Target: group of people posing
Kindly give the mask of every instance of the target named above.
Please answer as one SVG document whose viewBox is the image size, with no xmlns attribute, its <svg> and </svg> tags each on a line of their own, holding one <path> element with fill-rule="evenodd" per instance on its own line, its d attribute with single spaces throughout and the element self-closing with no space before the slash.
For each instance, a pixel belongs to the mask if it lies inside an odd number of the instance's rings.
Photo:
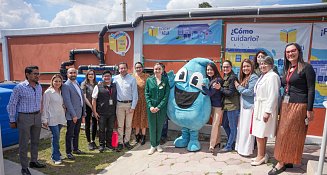
<svg viewBox="0 0 327 175">
<path fill-rule="evenodd" d="M 60 131 L 63 125 L 67 125 L 67 130 L 65 138 L 66 156 L 68 159 L 75 160 L 74 154 L 85 154 L 79 148 L 79 135 L 81 123 L 85 122 L 85 131 L 90 150 L 96 149 L 95 139 L 98 126 L 99 144 L 99 151 L 102 152 L 106 149 L 114 149 L 112 143 L 112 135 L 115 124 L 117 125 L 118 137 L 118 146 L 117 151 L 121 151 L 125 147 L 131 150 L 130 137 L 131 139 L 132 128 L 135 128 L 136 140 L 142 144 L 145 144 L 146 128 L 150 129 L 151 154 L 156 150 L 163 152 L 162 147 L 159 145 L 166 140 L 168 127 L 167 122 L 166 110 L 169 92 L 169 87 L 168 80 L 164 73 L 164 65 L 158 63 L 154 65 L 154 75 L 151 77 L 143 72 L 143 64 L 139 62 L 135 64 L 135 73 L 132 75 L 128 74 L 128 68 L 126 63 L 119 63 L 118 68 L 119 74 L 112 78 L 112 73 L 108 70 L 103 71 L 101 83 L 96 82 L 96 75 L 94 70 L 87 70 L 85 79 L 80 86 L 76 80 L 78 71 L 74 68 L 69 68 L 67 72 L 67 81 L 63 84 L 63 77 L 58 74 L 54 75 L 51 80 L 50 87 L 46 90 L 42 97 L 42 88 L 38 81 L 40 73 L 38 66 L 30 66 L 25 68 L 25 72 L 26 80 L 15 87 L 9 101 L 7 108 L 10 118 L 10 127 L 19 129 L 19 154 L 22 167 L 21 171 L 23 175 L 29 175 L 30 173 L 28 166 L 32 168 L 42 168 L 46 165 L 38 161 L 38 144 L 42 125 L 50 130 L 52 134 L 52 151 L 51 158 L 55 165 L 61 164 L 65 157 L 61 154 L 59 145 L 60 135 Z M 29 162 L 27 157 L 28 145 L 29 140 L 31 140 L 31 161 Z"/>
<path fill-rule="evenodd" d="M 234 149 L 242 156 L 249 156 L 253 154 L 255 143 L 257 146 L 257 152 L 256 157 L 252 159 L 251 166 L 257 166 L 267 162 L 269 157 L 266 151 L 267 138 L 276 138 L 274 156 L 278 163 L 269 171 L 269 175 L 279 174 L 289 168 L 293 167 L 293 164 L 300 164 L 309 122 L 313 120 L 313 105 L 315 93 L 315 73 L 313 67 L 309 64 L 304 62 L 302 48 L 296 43 L 290 43 L 285 47 L 284 58 L 284 71 L 282 76 L 279 76 L 272 57 L 268 56 L 266 52 L 260 50 L 256 55 L 254 60 L 244 59 L 241 63 L 239 78 L 235 74 L 232 69 L 232 64 L 229 60 L 225 60 L 222 65 L 224 76 L 221 77 L 215 64 L 211 64 L 207 65 L 207 76 L 210 80 L 209 87 L 203 86 L 204 92 L 211 97 L 212 111 L 212 127 L 209 150 L 213 152 L 216 146 L 220 148 L 220 127 L 222 125 L 227 135 L 227 142 L 223 148 L 218 151 L 220 153 L 228 152 Z"/>
<path fill-rule="evenodd" d="M 7 107 L 10 118 L 10 126 L 14 128 L 19 127 L 19 154 L 22 167 L 22 174 L 30 174 L 28 169 L 27 148 L 29 139 L 31 139 L 31 160 L 29 166 L 39 168 L 45 167 L 45 165 L 37 161 L 38 144 L 41 127 L 41 123 L 52 131 L 52 154 L 51 158 L 55 164 L 60 164 L 63 157 L 59 150 L 59 143 L 60 131 L 63 125 L 67 124 L 66 140 L 66 158 L 75 159 L 74 154 L 85 154 L 79 149 L 78 142 L 81 123 L 85 121 L 85 131 L 90 150 L 96 149 L 95 139 L 97 129 L 99 125 L 99 151 L 102 152 L 106 149 L 112 149 L 112 134 L 117 120 L 118 142 L 118 152 L 124 147 L 131 149 L 130 139 L 133 127 L 135 128 L 136 140 L 142 144 L 145 143 L 146 128 L 149 128 L 150 142 L 149 156 L 156 151 L 162 152 L 161 136 L 167 137 L 167 105 L 170 89 L 168 79 L 164 71 L 164 65 L 160 63 L 154 64 L 154 73 L 151 77 L 143 72 L 143 64 L 139 62 L 134 65 L 135 73 L 131 75 L 127 73 L 128 67 L 126 63 L 119 63 L 118 68 L 119 74 L 113 78 L 110 71 L 102 72 L 102 82 L 96 82 L 96 75 L 94 70 L 87 70 L 85 80 L 80 87 L 76 80 L 77 72 L 74 68 L 68 69 L 67 74 L 68 79 L 63 85 L 63 78 L 57 74 L 52 77 L 50 87 L 45 91 L 42 99 L 42 89 L 38 82 L 39 72 L 38 67 L 30 66 L 25 69 L 26 80 L 15 87 Z M 295 164 L 300 164 L 306 135 L 308 122 L 313 121 L 313 105 L 315 89 L 315 73 L 311 65 L 304 62 L 302 48 L 296 43 L 290 43 L 285 47 L 283 76 L 279 76 L 274 64 L 274 60 L 263 51 L 259 51 L 253 61 L 245 58 L 241 64 L 239 77 L 232 71 L 232 64 L 228 59 L 222 63 L 223 77 L 214 63 L 208 64 L 206 70 L 209 85 L 203 85 L 203 92 L 210 96 L 212 108 L 211 112 L 212 122 L 209 151 L 213 152 L 216 147 L 221 148 L 220 129 L 222 125 L 227 135 L 227 142 L 218 153 L 223 153 L 235 150 L 242 156 L 252 156 L 256 139 L 257 155 L 252 160 L 251 165 L 257 166 L 267 162 L 269 157 L 266 151 L 267 139 L 276 137 L 274 157 L 278 162 L 268 174 L 272 175 L 281 173 Z M 14 117 L 18 112 L 18 118 Z"/>
</svg>

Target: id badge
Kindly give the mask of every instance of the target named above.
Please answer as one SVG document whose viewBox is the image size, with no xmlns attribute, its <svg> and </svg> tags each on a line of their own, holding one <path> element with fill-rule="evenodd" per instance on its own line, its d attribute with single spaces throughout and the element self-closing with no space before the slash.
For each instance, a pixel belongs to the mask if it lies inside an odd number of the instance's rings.
<svg viewBox="0 0 327 175">
<path fill-rule="evenodd" d="M 290 96 L 289 95 L 285 95 L 283 101 L 283 103 L 289 103 Z"/>
<path fill-rule="evenodd" d="M 109 105 L 113 105 L 113 100 L 111 99 L 109 99 Z"/>
</svg>

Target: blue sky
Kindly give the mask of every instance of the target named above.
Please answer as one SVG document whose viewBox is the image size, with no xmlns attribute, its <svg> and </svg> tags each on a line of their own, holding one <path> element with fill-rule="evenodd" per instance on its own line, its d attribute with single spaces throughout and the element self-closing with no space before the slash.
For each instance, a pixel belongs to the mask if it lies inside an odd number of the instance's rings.
<svg viewBox="0 0 327 175">
<path fill-rule="evenodd" d="M 1 0 L 0 7 L 0 29 L 34 28 L 41 27 L 76 25 L 117 22 L 122 21 L 122 0 Z M 132 21 L 135 17 L 135 11 L 162 10 L 168 10 L 194 8 L 197 8 L 198 4 L 205 1 L 210 3 L 214 7 L 250 6 L 280 5 L 293 4 L 303 4 L 320 3 L 322 0 L 126 0 L 127 4 L 127 20 Z"/>
</svg>

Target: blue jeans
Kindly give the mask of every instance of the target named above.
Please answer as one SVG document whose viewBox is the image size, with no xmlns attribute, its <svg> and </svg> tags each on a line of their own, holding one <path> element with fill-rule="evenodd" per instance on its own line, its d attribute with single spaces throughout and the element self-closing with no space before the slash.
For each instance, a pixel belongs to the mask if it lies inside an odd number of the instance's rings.
<svg viewBox="0 0 327 175">
<path fill-rule="evenodd" d="M 225 131 L 227 135 L 228 139 L 227 143 L 225 147 L 225 149 L 230 150 L 234 149 L 233 148 L 233 143 L 236 141 L 237 129 L 239 114 L 239 110 L 233 110 L 231 111 L 224 111 L 222 124 Z"/>
<path fill-rule="evenodd" d="M 60 139 L 60 131 L 62 127 L 62 125 L 58 124 L 60 125 L 53 126 L 49 126 L 50 129 L 52 133 L 52 157 L 51 155 L 52 160 L 57 161 L 61 160 L 60 158 L 61 154 L 59 149 L 60 149 L 59 141 Z"/>
</svg>

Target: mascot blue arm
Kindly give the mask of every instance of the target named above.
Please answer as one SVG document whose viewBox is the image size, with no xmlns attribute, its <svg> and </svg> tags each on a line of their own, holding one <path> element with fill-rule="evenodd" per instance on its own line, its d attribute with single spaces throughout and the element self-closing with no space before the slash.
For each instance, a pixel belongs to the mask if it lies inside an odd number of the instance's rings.
<svg viewBox="0 0 327 175">
<path fill-rule="evenodd" d="M 208 80 L 206 77 L 206 65 L 212 61 L 208 59 L 204 58 L 194 58 L 182 67 L 175 75 L 170 72 L 168 73 L 169 81 L 171 89 L 168 104 L 168 117 L 176 124 L 182 127 L 182 135 L 175 140 L 174 143 L 175 147 L 183 148 L 187 146 L 187 150 L 192 151 L 197 151 L 201 149 L 200 141 L 199 143 L 198 139 L 198 135 L 199 131 L 208 121 L 210 116 L 211 110 L 211 104 L 210 97 L 204 94 L 202 90 L 202 84 L 208 85 Z"/>
</svg>

